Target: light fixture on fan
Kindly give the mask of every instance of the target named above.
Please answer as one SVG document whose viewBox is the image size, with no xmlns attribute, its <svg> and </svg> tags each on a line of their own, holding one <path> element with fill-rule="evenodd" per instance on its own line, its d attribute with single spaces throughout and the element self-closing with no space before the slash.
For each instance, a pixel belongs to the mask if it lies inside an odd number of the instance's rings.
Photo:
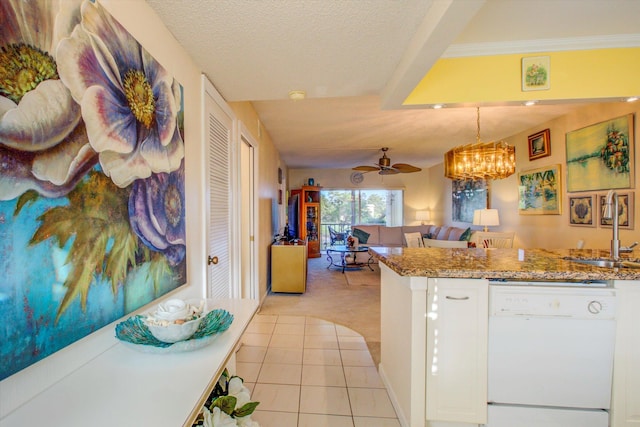
<svg viewBox="0 0 640 427">
<path fill-rule="evenodd" d="M 480 139 L 480 115 L 479 108 L 477 108 L 477 134 L 475 143 L 456 147 L 444 154 L 444 169 L 445 177 L 452 179 L 502 179 L 512 175 L 515 171 L 515 147 L 511 146 L 504 141 L 483 143 Z"/>
<path fill-rule="evenodd" d="M 423 169 L 404 163 L 398 163 L 391 165 L 391 159 L 385 155 L 388 150 L 388 147 L 384 147 L 380 150 L 383 152 L 383 156 L 379 158 L 378 163 L 373 166 L 358 166 L 353 168 L 353 170 L 364 172 L 378 171 L 379 175 L 388 175 L 402 173 L 407 173 L 418 172 Z"/>
</svg>

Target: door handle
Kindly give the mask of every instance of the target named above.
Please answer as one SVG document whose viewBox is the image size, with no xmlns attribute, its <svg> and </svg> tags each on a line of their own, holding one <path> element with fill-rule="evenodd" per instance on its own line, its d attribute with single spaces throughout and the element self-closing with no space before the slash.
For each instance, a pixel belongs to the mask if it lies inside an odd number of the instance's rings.
<svg viewBox="0 0 640 427">
<path fill-rule="evenodd" d="M 454 300 L 468 300 L 469 298 L 469 296 L 459 297 L 455 297 L 447 295 L 445 298 L 447 299 Z"/>
<path fill-rule="evenodd" d="M 212 256 L 214 257 L 208 256 L 208 265 L 215 264 L 213 265 L 218 264 L 219 260 L 217 256 Z"/>
</svg>

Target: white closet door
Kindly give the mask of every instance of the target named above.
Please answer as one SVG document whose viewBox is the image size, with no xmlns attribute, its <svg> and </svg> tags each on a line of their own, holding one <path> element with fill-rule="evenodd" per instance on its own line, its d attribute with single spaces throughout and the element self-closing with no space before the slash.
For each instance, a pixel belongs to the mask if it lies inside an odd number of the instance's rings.
<svg viewBox="0 0 640 427">
<path fill-rule="evenodd" d="M 232 195 L 230 173 L 230 150 L 232 142 L 233 116 L 224 102 L 211 83 L 203 75 L 203 83 L 205 126 L 204 139 L 208 145 L 207 171 L 208 175 L 208 234 L 207 238 L 208 252 L 207 283 L 207 297 L 212 298 L 232 298 L 234 294 L 234 284 L 232 278 L 232 258 L 230 254 L 231 228 L 231 199 Z"/>
</svg>

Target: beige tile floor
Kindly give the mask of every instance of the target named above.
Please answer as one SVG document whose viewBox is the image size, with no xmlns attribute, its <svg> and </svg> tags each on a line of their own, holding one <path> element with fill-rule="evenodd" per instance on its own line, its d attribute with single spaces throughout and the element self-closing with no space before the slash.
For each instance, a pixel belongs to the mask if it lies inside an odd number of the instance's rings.
<svg viewBox="0 0 640 427">
<path fill-rule="evenodd" d="M 400 427 L 393 407 L 362 336 L 350 329 L 324 320 L 304 316 L 262 315 L 257 314 L 242 339 L 242 344 L 237 354 L 237 373 L 252 392 L 251 400 L 261 402 L 251 418 L 264 427 Z"/>
</svg>

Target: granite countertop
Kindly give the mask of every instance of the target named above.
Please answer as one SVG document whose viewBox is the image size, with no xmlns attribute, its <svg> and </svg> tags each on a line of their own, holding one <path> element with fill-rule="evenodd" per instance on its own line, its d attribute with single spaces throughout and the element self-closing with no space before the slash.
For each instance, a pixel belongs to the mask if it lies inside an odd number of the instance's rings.
<svg viewBox="0 0 640 427">
<path fill-rule="evenodd" d="M 401 276 L 475 278 L 534 280 L 640 280 L 640 268 L 607 268 L 578 263 L 563 259 L 565 257 L 583 258 L 588 259 L 609 257 L 609 250 L 563 249 L 523 249 L 524 257 L 519 257 L 519 249 L 488 249 L 480 248 L 458 249 L 390 247 L 372 247 L 368 250 L 374 258 L 383 263 Z M 626 254 L 621 254 L 622 259 L 636 262 L 640 261 L 640 251 L 636 251 Z"/>
</svg>

